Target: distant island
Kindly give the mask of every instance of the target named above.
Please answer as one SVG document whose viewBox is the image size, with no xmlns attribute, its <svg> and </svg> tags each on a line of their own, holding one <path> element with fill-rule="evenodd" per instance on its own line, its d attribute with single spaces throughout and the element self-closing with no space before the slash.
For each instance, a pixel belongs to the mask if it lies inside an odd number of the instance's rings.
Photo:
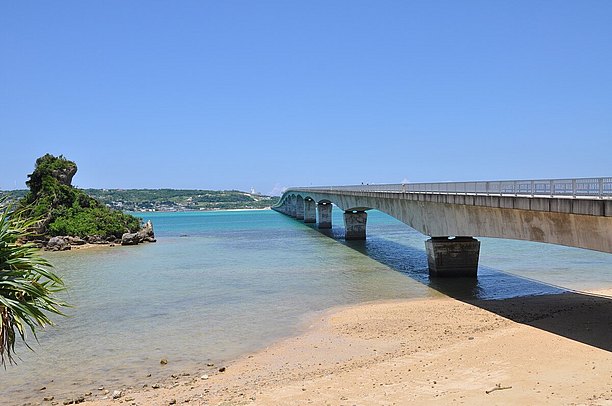
<svg viewBox="0 0 612 406">
<path fill-rule="evenodd" d="M 142 212 L 159 211 L 163 212 L 242 209 L 257 209 L 268 208 L 276 204 L 278 198 L 259 194 L 235 190 L 226 190 L 222 191 L 212 190 L 166 189 L 81 189 L 87 194 L 112 209 L 131 212 Z M 15 203 L 26 196 L 29 190 L 13 190 L 9 191 L 0 191 L 0 200 L 4 199 L 8 203 Z"/>
<path fill-rule="evenodd" d="M 81 189 L 87 194 L 110 208 L 123 211 L 134 212 L 145 212 L 158 211 L 163 212 L 241 209 L 259 209 L 268 208 L 276 204 L 278 198 L 259 194 L 235 190 L 226 190 L 222 191 L 210 190 L 166 189 Z M 28 190 L 13 190 L 9 191 L 0 191 L 0 200 L 4 199 L 8 203 L 15 203 L 27 195 Z"/>
<path fill-rule="evenodd" d="M 210 190 L 160 189 L 84 189 L 85 192 L 110 207 L 118 210 L 138 212 L 151 211 L 194 211 L 240 209 L 257 209 L 268 208 L 276 204 L 278 197 L 274 197 L 234 190 L 216 191 Z"/>
</svg>

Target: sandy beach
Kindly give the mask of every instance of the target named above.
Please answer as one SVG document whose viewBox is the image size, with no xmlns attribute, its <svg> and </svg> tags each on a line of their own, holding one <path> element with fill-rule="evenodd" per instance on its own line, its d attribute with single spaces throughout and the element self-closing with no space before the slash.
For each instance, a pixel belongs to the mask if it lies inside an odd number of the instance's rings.
<svg viewBox="0 0 612 406">
<path fill-rule="evenodd" d="M 172 377 L 163 382 L 154 382 L 142 388 L 105 388 L 87 397 L 87 403 L 93 405 L 129 404 L 134 405 L 160 405 L 183 404 L 208 405 L 369 405 L 448 404 L 489 405 L 495 404 L 612 405 L 612 289 L 591 294 L 581 293 L 516 298 L 497 301 L 475 301 L 468 303 L 446 297 L 433 299 L 369 303 L 330 310 L 311 322 L 303 334 L 286 339 L 267 348 L 224 365 L 203 365 L 202 370 Z M 120 397 L 112 399 L 113 390 L 123 390 Z"/>
</svg>

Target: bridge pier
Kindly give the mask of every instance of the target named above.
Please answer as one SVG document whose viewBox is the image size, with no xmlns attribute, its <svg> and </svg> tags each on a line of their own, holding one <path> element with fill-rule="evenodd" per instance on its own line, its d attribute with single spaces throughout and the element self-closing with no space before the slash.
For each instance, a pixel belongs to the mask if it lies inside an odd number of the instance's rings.
<svg viewBox="0 0 612 406">
<path fill-rule="evenodd" d="M 296 200 L 295 196 L 294 196 L 290 198 L 288 209 L 289 207 L 288 214 L 289 216 L 295 218 L 296 218 Z"/>
<path fill-rule="evenodd" d="M 366 233 L 367 213 L 364 211 L 344 211 L 345 237 L 346 240 L 366 240 Z"/>
<path fill-rule="evenodd" d="M 318 229 L 332 229 L 332 204 L 327 202 L 322 202 L 317 204 L 318 218 Z"/>
<path fill-rule="evenodd" d="M 304 218 L 304 208 L 305 210 L 304 203 L 304 199 L 300 196 L 298 196 L 295 201 L 296 214 L 295 217 L 298 220 L 303 220 Z"/>
<path fill-rule="evenodd" d="M 474 238 L 470 237 L 456 237 L 452 239 L 448 237 L 433 237 L 426 241 L 426 248 L 428 259 L 429 275 L 437 277 L 450 277 L 461 276 L 476 277 L 478 265 L 480 242 Z"/>
<path fill-rule="evenodd" d="M 287 198 L 283 203 L 277 210 L 278 211 L 286 215 L 289 215 L 289 201 Z"/>
<path fill-rule="evenodd" d="M 313 199 L 307 198 L 304 201 L 304 223 L 315 223 L 316 221 L 316 204 Z"/>
</svg>

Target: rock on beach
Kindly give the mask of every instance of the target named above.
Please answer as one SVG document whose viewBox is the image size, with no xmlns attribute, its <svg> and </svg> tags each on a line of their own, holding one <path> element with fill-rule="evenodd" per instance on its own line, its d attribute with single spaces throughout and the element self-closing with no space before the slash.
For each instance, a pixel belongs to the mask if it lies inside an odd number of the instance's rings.
<svg viewBox="0 0 612 406">
<path fill-rule="evenodd" d="M 47 243 L 46 245 L 46 249 L 50 251 L 59 251 L 70 250 L 71 246 L 69 242 L 66 238 L 57 236 L 56 237 L 52 237 Z"/>
<path fill-rule="evenodd" d="M 125 233 L 122 235 L 121 242 L 122 245 L 136 245 L 142 242 L 156 242 L 152 223 L 149 219 L 145 224 L 138 232 L 134 233 Z"/>
</svg>

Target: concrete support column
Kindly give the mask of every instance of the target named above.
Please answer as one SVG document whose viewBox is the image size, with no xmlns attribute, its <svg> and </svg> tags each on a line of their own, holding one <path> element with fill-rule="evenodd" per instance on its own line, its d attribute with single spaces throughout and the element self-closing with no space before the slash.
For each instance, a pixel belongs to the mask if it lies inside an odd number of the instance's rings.
<svg viewBox="0 0 612 406">
<path fill-rule="evenodd" d="M 474 238 L 470 237 L 456 237 L 452 239 L 448 237 L 433 237 L 425 242 L 428 259 L 429 272 L 430 276 L 444 277 L 463 276 L 476 277 L 478 265 L 480 242 Z"/>
<path fill-rule="evenodd" d="M 318 229 L 332 229 L 332 204 L 327 202 L 317 203 L 318 219 Z"/>
<path fill-rule="evenodd" d="M 316 205 L 313 199 L 308 198 L 304 200 L 304 223 L 315 223 L 316 221 Z"/>
<path fill-rule="evenodd" d="M 364 211 L 345 211 L 344 215 L 345 233 L 345 240 L 366 240 L 366 231 L 367 213 Z"/>
<path fill-rule="evenodd" d="M 295 218 L 298 220 L 303 220 L 304 218 L 304 199 L 300 196 L 299 195 L 296 199 L 295 204 L 296 210 L 296 214 Z"/>
<path fill-rule="evenodd" d="M 296 199 L 295 197 L 291 197 L 289 204 L 289 216 L 293 217 L 294 219 L 296 216 Z"/>
</svg>

